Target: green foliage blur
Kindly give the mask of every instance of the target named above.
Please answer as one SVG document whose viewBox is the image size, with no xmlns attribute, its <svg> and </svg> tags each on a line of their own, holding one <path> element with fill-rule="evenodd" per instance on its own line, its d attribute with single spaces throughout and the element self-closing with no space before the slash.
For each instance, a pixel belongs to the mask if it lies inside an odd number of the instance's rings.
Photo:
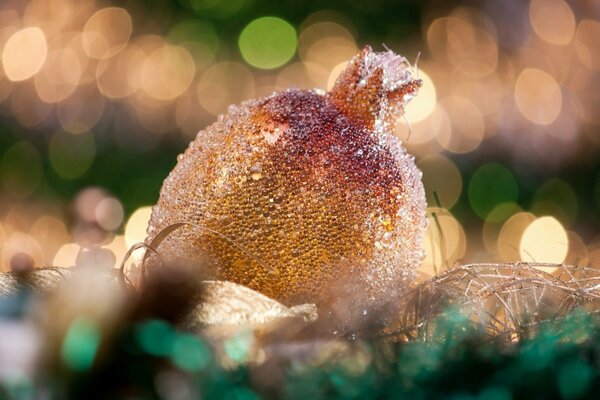
<svg viewBox="0 0 600 400">
<path fill-rule="evenodd" d="M 125 328 L 110 346 L 111 353 L 98 356 L 89 337 L 98 335 L 98 330 L 80 320 L 74 321 L 63 347 L 63 367 L 50 370 L 34 385 L 26 379 L 2 386 L 6 395 L 26 400 L 43 387 L 49 388 L 53 395 L 68 398 L 122 398 L 125 392 L 146 399 L 175 397 L 217 399 L 225 398 L 244 399 L 275 398 L 298 399 L 373 399 L 388 398 L 411 399 L 503 399 L 552 398 L 574 399 L 593 398 L 600 388 L 600 371 L 597 361 L 600 351 L 598 321 L 584 313 L 575 313 L 563 320 L 546 325 L 533 337 L 511 347 L 491 341 L 468 318 L 449 308 L 436 321 L 437 329 L 429 340 L 406 343 L 394 343 L 384 340 L 322 342 L 320 350 L 314 353 L 308 348 L 301 358 L 287 358 L 284 347 L 274 349 L 269 362 L 258 366 L 244 363 L 223 367 L 223 359 L 236 360 L 234 353 L 224 355 L 202 339 L 177 329 L 162 320 L 147 320 Z M 239 351 L 249 351 L 235 335 L 224 343 L 225 348 L 234 341 Z"/>
</svg>

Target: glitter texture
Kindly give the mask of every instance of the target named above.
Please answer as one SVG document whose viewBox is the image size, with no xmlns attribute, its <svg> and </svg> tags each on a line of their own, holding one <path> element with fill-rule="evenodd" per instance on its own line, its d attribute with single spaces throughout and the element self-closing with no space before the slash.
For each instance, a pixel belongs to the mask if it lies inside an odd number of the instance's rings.
<svg viewBox="0 0 600 400">
<path fill-rule="evenodd" d="M 164 228 L 181 221 L 187 224 L 169 235 L 157 249 L 163 260 L 183 259 L 206 269 L 211 278 L 233 281 L 258 291 L 289 306 L 305 303 L 316 303 L 320 316 L 326 315 L 349 324 L 390 302 L 413 282 L 415 268 L 424 257 L 421 246 L 425 225 L 425 198 L 420 172 L 397 138 L 391 134 L 391 123 L 402 114 L 405 103 L 416 94 L 421 81 L 413 78 L 411 67 L 404 58 L 390 52 L 376 53 L 367 47 L 352 59 L 330 92 L 291 89 L 232 107 L 213 124 L 198 134 L 163 184 L 158 204 L 154 207 L 148 231 L 148 243 Z"/>
</svg>

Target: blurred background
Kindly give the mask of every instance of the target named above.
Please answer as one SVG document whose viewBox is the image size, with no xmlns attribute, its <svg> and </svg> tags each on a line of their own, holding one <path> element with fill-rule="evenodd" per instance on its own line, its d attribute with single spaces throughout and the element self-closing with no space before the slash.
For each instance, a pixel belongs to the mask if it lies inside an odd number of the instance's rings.
<svg viewBox="0 0 600 400">
<path fill-rule="evenodd" d="M 29 254 L 38 266 L 68 266 L 87 262 L 116 267 L 130 246 L 144 240 L 151 205 L 156 202 L 161 184 L 188 143 L 230 105 L 292 86 L 303 88 L 329 88 L 348 59 L 367 43 L 381 51 L 386 46 L 414 62 L 424 83 L 420 95 L 407 107 L 406 121 L 400 119 L 394 132 L 415 156 L 424 176 L 431 220 L 425 242 L 428 255 L 421 269 L 421 279 L 463 262 L 539 261 L 600 267 L 600 3 L 594 0 L 413 1 L 359 0 L 298 2 L 251 0 L 131 0 L 113 2 L 89 0 L 1 0 L 0 7 L 0 270 L 7 270 L 11 260 L 19 251 Z"/>
</svg>

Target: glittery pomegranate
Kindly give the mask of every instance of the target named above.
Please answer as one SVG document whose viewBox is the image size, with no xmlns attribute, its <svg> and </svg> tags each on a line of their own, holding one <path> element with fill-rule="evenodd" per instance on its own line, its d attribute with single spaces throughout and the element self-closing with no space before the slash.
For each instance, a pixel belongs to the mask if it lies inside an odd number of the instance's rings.
<svg viewBox="0 0 600 400">
<path fill-rule="evenodd" d="M 164 182 L 148 228 L 148 243 L 167 226 L 182 222 L 186 225 L 170 233 L 157 249 L 162 259 L 182 258 L 203 268 L 216 279 L 232 281 L 254 289 L 287 305 L 316 303 L 320 312 L 344 318 L 346 314 L 365 314 L 392 300 L 412 283 L 415 268 L 424 256 L 421 244 L 426 223 L 424 194 L 420 172 L 391 129 L 394 120 L 402 115 L 404 104 L 416 94 L 421 81 L 412 76 L 409 62 L 390 51 L 377 53 L 367 47 L 350 61 L 331 91 L 291 89 L 229 108 L 228 113 L 197 135 Z"/>
</svg>

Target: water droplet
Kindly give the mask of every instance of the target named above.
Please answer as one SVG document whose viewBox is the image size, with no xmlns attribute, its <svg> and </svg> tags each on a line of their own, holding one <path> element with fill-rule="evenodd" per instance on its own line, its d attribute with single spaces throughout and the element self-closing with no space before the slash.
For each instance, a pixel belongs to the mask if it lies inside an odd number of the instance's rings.
<svg viewBox="0 0 600 400">
<path fill-rule="evenodd" d="M 281 196 L 277 195 L 275 195 L 275 196 L 271 198 L 271 201 L 276 204 L 280 204 L 282 201 L 282 200 Z"/>
<path fill-rule="evenodd" d="M 229 225 L 234 221 L 232 217 L 228 215 L 221 217 L 221 221 L 220 221 L 222 226 L 225 227 Z"/>
<path fill-rule="evenodd" d="M 380 242 L 382 246 L 386 247 L 387 248 L 391 247 L 393 245 L 392 234 L 389 232 L 387 232 L 383 234 L 383 235 Z"/>
<path fill-rule="evenodd" d="M 250 168 L 250 178 L 251 176 L 252 180 L 257 181 L 261 179 L 262 177 L 262 169 L 260 165 L 256 164 Z"/>
</svg>

